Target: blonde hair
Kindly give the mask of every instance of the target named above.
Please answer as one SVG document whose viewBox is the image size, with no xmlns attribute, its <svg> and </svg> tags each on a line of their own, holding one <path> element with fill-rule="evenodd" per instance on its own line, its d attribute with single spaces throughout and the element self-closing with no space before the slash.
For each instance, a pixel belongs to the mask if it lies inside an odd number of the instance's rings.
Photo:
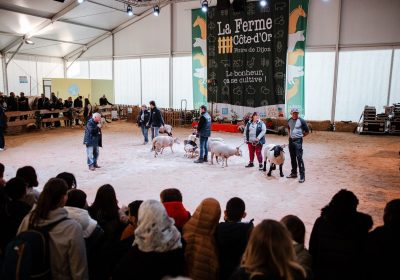
<svg viewBox="0 0 400 280">
<path fill-rule="evenodd" d="M 294 280 L 293 271 L 297 270 L 301 275 L 302 273 L 305 278 L 306 274 L 303 268 L 295 260 L 295 253 L 290 234 L 283 224 L 273 220 L 263 220 L 260 224 L 256 226 L 252 232 L 245 251 L 243 255 L 241 265 L 250 276 L 250 279 L 257 275 L 274 275 L 286 280 Z"/>
</svg>

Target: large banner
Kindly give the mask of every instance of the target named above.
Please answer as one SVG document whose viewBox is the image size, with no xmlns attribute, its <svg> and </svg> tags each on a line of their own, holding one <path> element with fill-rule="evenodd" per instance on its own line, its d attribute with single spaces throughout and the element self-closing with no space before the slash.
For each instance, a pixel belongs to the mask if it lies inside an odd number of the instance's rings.
<svg viewBox="0 0 400 280">
<path fill-rule="evenodd" d="M 262 7 L 258 1 L 246 3 L 242 11 L 235 11 L 232 6 L 225 10 L 219 10 L 215 7 L 209 8 L 207 18 L 208 89 L 208 102 L 228 104 L 253 108 L 274 105 L 280 105 L 285 104 L 285 80 L 288 32 L 289 5 L 288 0 L 270 0 L 268 6 Z"/>
<path fill-rule="evenodd" d="M 287 94 L 286 98 L 287 110 L 287 116 L 289 116 L 291 108 L 298 108 L 301 116 L 304 116 L 305 110 L 304 84 L 305 62 L 305 48 L 307 24 L 308 5 L 309 1 L 307 0 L 290 0 L 290 7 L 289 26 L 288 30 L 289 34 L 288 45 L 287 78 Z"/>
<path fill-rule="evenodd" d="M 207 105 L 207 54 L 206 39 L 207 35 L 206 18 L 206 14 L 200 9 L 193 9 L 192 12 L 192 60 L 193 82 L 193 104 L 196 109 L 203 105 Z"/>
</svg>

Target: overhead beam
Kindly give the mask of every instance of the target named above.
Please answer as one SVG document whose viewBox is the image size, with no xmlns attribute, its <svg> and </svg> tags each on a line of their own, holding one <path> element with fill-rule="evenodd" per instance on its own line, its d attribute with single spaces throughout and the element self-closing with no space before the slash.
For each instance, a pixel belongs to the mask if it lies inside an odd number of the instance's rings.
<svg viewBox="0 0 400 280">
<path fill-rule="evenodd" d="M 62 43 L 72 44 L 77 45 L 84 46 L 85 44 L 72 41 L 61 40 L 48 38 L 43 37 L 39 37 L 35 36 L 33 38 L 44 40 L 55 42 Z"/>
<path fill-rule="evenodd" d="M 126 13 L 126 11 L 121 9 L 116 8 L 111 6 L 109 6 L 105 4 L 101 3 L 91 0 L 87 0 L 85 1 L 99 6 L 100 6 L 108 8 L 121 12 Z"/>
</svg>

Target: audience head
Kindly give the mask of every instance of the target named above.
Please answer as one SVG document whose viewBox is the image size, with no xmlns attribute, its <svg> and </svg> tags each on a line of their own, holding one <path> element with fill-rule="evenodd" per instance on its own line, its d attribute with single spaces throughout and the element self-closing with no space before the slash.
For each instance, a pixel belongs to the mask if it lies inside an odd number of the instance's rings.
<svg viewBox="0 0 400 280">
<path fill-rule="evenodd" d="M 72 101 L 72 97 L 68 97 L 68 101 Z"/>
<path fill-rule="evenodd" d="M 15 93 L 14 92 L 10 92 L 10 97 L 14 97 L 13 98 L 15 97 Z"/>
<path fill-rule="evenodd" d="M 23 98 L 24 96 L 24 92 L 20 92 L 20 98 Z"/>
<path fill-rule="evenodd" d="M 16 177 L 11 179 L 6 183 L 5 187 L 5 191 L 7 195 L 11 200 L 16 201 L 23 198 L 26 194 L 26 189 L 27 185 L 25 181 L 21 178 L 20 177 Z"/>
<path fill-rule="evenodd" d="M 68 191 L 68 198 L 66 202 L 65 206 L 68 206 L 77 208 L 86 209 L 87 207 L 87 200 L 86 202 L 87 197 L 86 193 L 84 191 L 77 189 L 73 189 Z"/>
<path fill-rule="evenodd" d="M 50 211 L 60 208 L 64 207 L 67 200 L 67 193 L 68 187 L 65 181 L 61 179 L 57 178 L 51 178 L 45 185 L 39 197 L 36 207 L 32 212 L 30 219 L 30 224 L 37 225 L 40 220 L 47 219 Z"/>
<path fill-rule="evenodd" d="M 114 189 L 111 185 L 107 184 L 100 187 L 97 192 L 93 203 L 90 207 L 90 211 L 94 214 L 96 219 L 111 219 L 119 217 L 119 210 L 118 203 Z"/>
<path fill-rule="evenodd" d="M 354 193 L 345 189 L 342 189 L 337 193 L 333 196 L 330 202 L 326 207 L 322 209 L 322 214 L 326 213 L 327 214 L 334 219 L 341 219 L 339 218 L 345 219 L 351 216 L 356 213 L 357 207 L 359 202 L 358 199 Z"/>
<path fill-rule="evenodd" d="M 207 111 L 207 107 L 205 105 L 201 105 L 200 108 L 201 113 L 203 113 Z"/>
<path fill-rule="evenodd" d="M 25 180 L 25 181 L 28 185 L 28 189 L 29 188 L 37 187 L 39 183 L 38 184 L 37 175 L 35 169 L 31 166 L 26 166 L 22 167 L 17 170 L 16 177 L 20 177 Z"/>
<path fill-rule="evenodd" d="M 55 177 L 57 178 L 64 179 L 67 184 L 69 190 L 71 189 L 75 189 L 77 188 L 77 184 L 75 176 L 71 173 L 67 172 L 63 172 L 59 174 Z"/>
<path fill-rule="evenodd" d="M 149 102 L 150 108 L 152 109 L 156 107 L 156 105 L 155 100 L 154 102 L 153 100 Z"/>
<path fill-rule="evenodd" d="M 295 253 L 290 234 L 283 224 L 273 220 L 264 220 L 254 228 L 251 234 L 245 251 L 242 258 L 242 266 L 250 275 L 249 279 L 256 275 L 269 275 L 281 279 L 294 280 L 293 270 L 299 270 L 305 277 L 305 273 L 301 266 L 295 261 Z"/>
<path fill-rule="evenodd" d="M 138 213 L 140 206 L 143 202 L 143 200 L 136 200 L 132 202 L 128 205 L 128 211 L 129 211 L 128 215 L 130 218 L 132 217 L 136 219 L 136 221 L 138 217 Z"/>
<path fill-rule="evenodd" d="M 209 236 L 214 234 L 215 230 L 221 216 L 221 210 L 219 202 L 213 198 L 205 198 L 196 209 L 193 215 L 189 221 L 185 225 L 183 229 L 184 234 L 186 235 L 185 231 L 188 230 L 188 235 L 192 234 L 189 232 L 195 232 L 201 235 Z M 201 230 L 195 230 L 199 228 Z"/>
<path fill-rule="evenodd" d="M 146 200 L 140 206 L 138 216 L 138 226 L 135 231 L 135 238 L 134 245 L 136 244 L 141 251 L 146 252 L 167 252 L 182 247 L 181 236 L 178 230 L 174 225 L 174 221 L 168 215 L 165 208 L 161 202 L 154 200 Z"/>
<path fill-rule="evenodd" d="M 0 164 L 0 178 L 3 178 L 4 176 L 5 167 L 1 162 Z"/>
<path fill-rule="evenodd" d="M 174 188 L 170 188 L 168 189 L 164 189 L 160 194 L 160 199 L 162 203 L 169 202 L 182 202 L 182 195 L 180 191 L 178 189 Z"/>
<path fill-rule="evenodd" d="M 242 199 L 237 197 L 233 197 L 228 201 L 226 205 L 226 209 L 224 213 L 224 217 L 225 221 L 234 222 L 239 222 L 244 218 L 246 217 L 245 207 L 245 203 Z"/>
<path fill-rule="evenodd" d="M 400 230 L 400 199 L 397 199 L 390 201 L 386 206 L 384 210 L 384 216 L 383 218 L 385 226 L 398 230 Z"/>
<path fill-rule="evenodd" d="M 287 215 L 281 219 L 281 223 L 283 223 L 291 234 L 292 240 L 299 244 L 304 244 L 305 240 L 305 235 L 306 229 L 304 224 L 301 219 L 296 216 L 292 215 Z"/>
<path fill-rule="evenodd" d="M 147 110 L 147 105 L 145 104 L 144 103 L 141 107 L 142 110 Z"/>
</svg>

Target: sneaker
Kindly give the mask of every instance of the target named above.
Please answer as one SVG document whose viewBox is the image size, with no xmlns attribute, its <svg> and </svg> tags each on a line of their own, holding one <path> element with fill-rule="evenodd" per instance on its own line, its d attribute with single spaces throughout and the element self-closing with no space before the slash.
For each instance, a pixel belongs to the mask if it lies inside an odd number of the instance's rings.
<svg viewBox="0 0 400 280">
<path fill-rule="evenodd" d="M 0 148 L 0 151 L 4 151 L 6 149 L 4 148 Z"/>
<path fill-rule="evenodd" d="M 305 176 L 300 176 L 299 183 L 304 183 L 305 181 Z"/>
<path fill-rule="evenodd" d="M 93 166 L 89 166 L 89 170 L 91 171 L 95 171 L 95 167 Z"/>
<path fill-rule="evenodd" d="M 97 168 L 101 168 L 99 165 L 95 164 L 94 167 Z"/>
<path fill-rule="evenodd" d="M 249 163 L 249 164 L 245 166 L 246 168 L 253 167 L 254 167 L 254 164 L 253 163 Z"/>
<path fill-rule="evenodd" d="M 259 170 L 263 170 L 263 164 L 260 163 L 259 166 Z"/>
<path fill-rule="evenodd" d="M 200 158 L 195 161 L 193 162 L 196 163 L 203 163 L 204 161 L 204 160 Z"/>
<path fill-rule="evenodd" d="M 297 174 L 294 174 L 292 173 L 285 178 L 297 178 Z"/>
</svg>

